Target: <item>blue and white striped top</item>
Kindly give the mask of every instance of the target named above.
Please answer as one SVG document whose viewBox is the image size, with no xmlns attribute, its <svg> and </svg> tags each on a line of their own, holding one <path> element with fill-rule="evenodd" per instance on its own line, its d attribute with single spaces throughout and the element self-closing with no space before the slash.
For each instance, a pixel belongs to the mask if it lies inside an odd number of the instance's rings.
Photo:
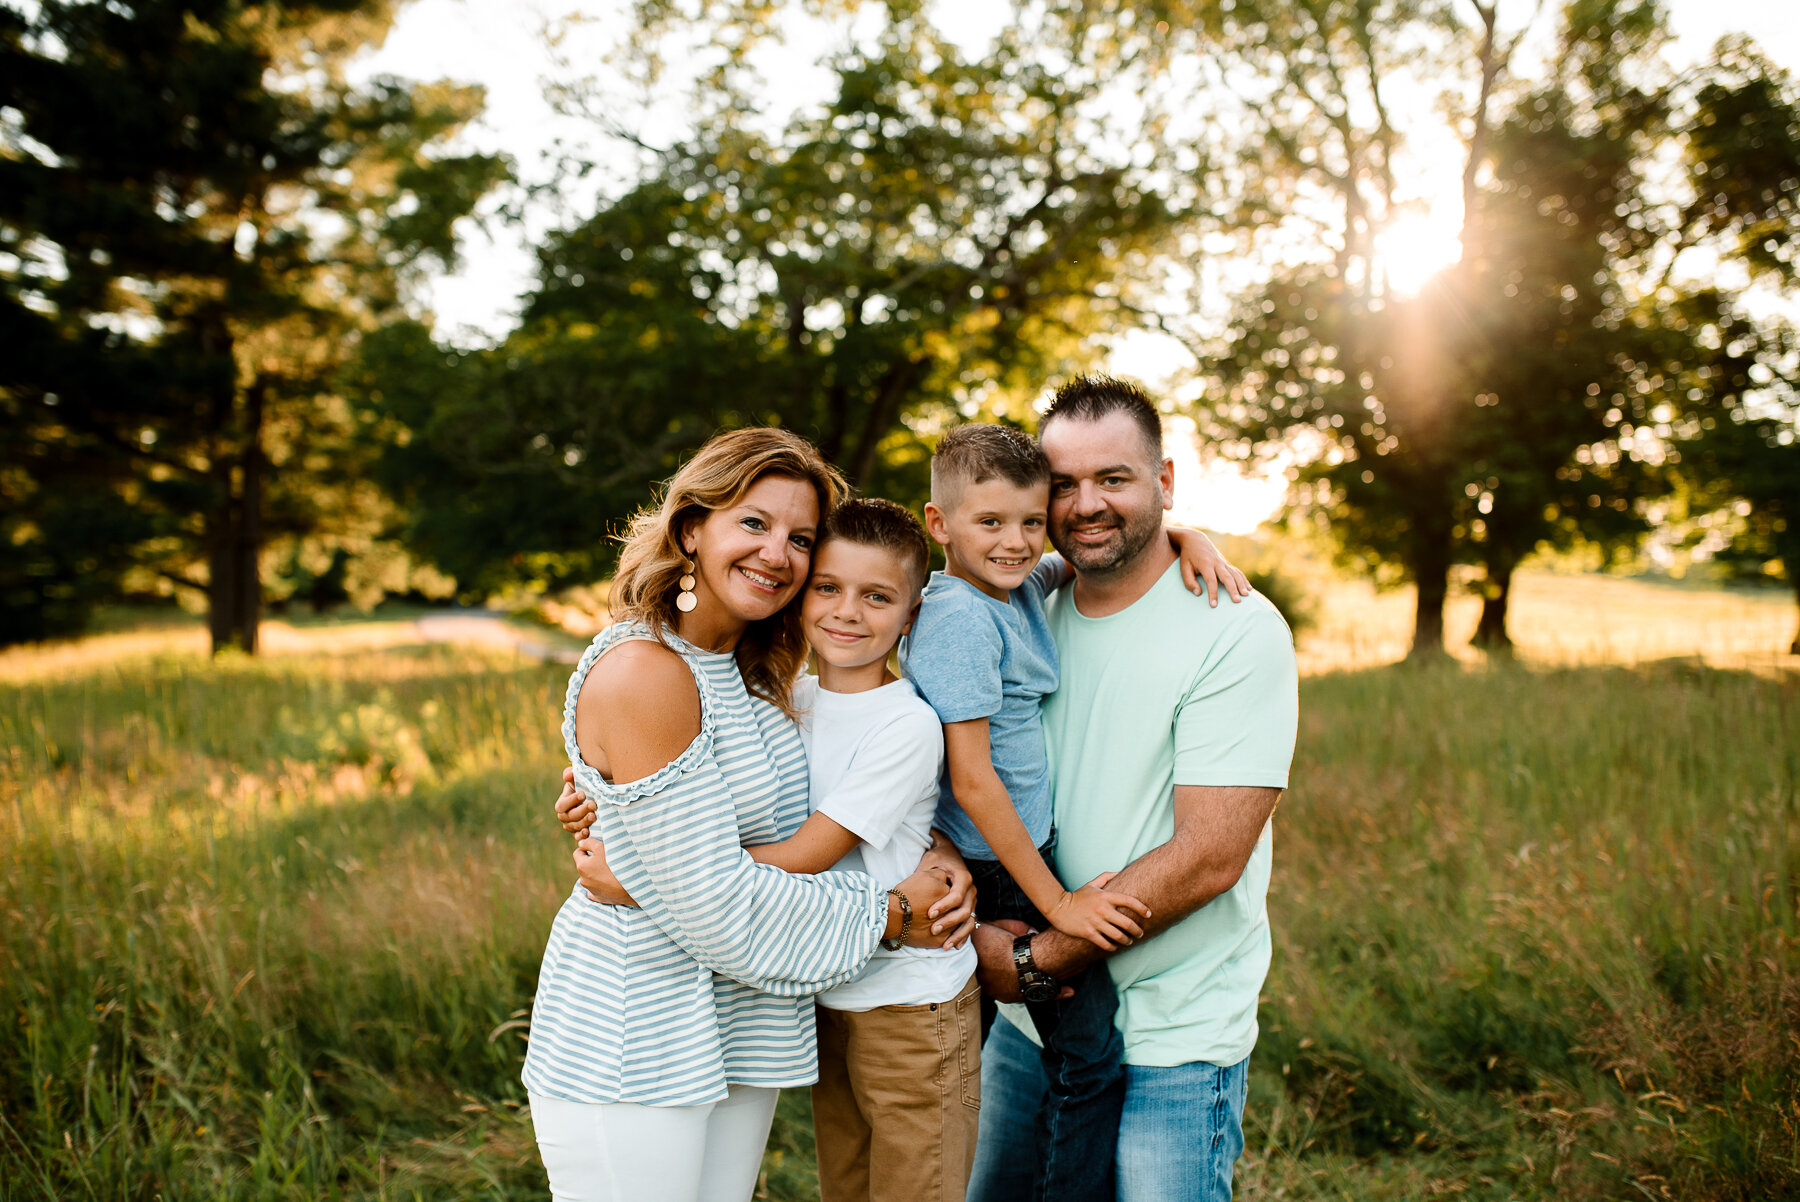
<svg viewBox="0 0 1800 1202">
<path fill-rule="evenodd" d="M 588 671 L 606 650 L 626 640 L 655 638 L 641 623 L 623 622 L 600 632 L 575 668 L 567 690 L 562 733 L 578 787 L 598 804 L 594 831 L 604 840 L 609 867 L 642 908 L 606 906 L 591 901 L 578 883 L 557 915 L 546 947 L 533 1008 L 523 1082 L 533 1092 L 570 1101 L 692 1106 L 725 1098 L 728 1083 L 782 1088 L 810 1083 L 818 1076 L 812 995 L 850 979 L 876 948 L 887 918 L 885 893 L 865 873 L 795 875 L 751 861 L 742 845 L 779 841 L 793 833 L 808 815 L 808 767 L 797 728 L 778 708 L 748 693 L 733 654 L 702 651 L 669 633 L 663 641 L 686 659 L 700 690 L 701 732 L 673 762 L 646 778 L 615 787 L 582 760 L 575 735 L 575 703 Z"/>
</svg>

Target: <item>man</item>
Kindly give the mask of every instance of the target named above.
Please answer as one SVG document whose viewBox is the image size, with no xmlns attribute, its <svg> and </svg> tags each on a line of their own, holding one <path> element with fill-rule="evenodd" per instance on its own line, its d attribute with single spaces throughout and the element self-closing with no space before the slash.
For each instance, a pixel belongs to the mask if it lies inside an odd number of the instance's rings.
<svg viewBox="0 0 1800 1202">
<path fill-rule="evenodd" d="M 1124 864 L 1108 888 L 1142 899 L 1151 908 L 1143 939 L 1107 961 L 1118 991 L 1127 1080 L 1116 1155 L 1119 1202 L 1230 1199 L 1233 1166 L 1243 1147 L 1242 1117 L 1259 993 L 1271 955 L 1265 900 L 1271 861 L 1270 817 L 1287 778 L 1297 724 L 1297 672 L 1290 633 L 1277 611 L 1259 595 L 1215 609 L 1183 589 L 1161 517 L 1172 506 L 1173 464 L 1164 454 L 1156 409 L 1135 385 L 1089 376 L 1059 389 L 1041 424 L 1040 443 L 1052 466 L 1049 537 L 1077 574 L 1047 607 L 1062 667 L 1060 686 L 1045 702 L 1059 876 L 1080 882 Z M 971 1200 L 1001 1202 L 1027 1197 L 1037 1105 L 1046 1087 L 1040 1060 L 1015 1012 L 996 1025 L 984 1051 L 984 1103 Z M 983 986 L 1004 1002 L 1055 996 L 1056 982 L 1108 956 L 1092 943 L 1052 930 L 1018 938 L 990 923 L 976 932 Z"/>
</svg>

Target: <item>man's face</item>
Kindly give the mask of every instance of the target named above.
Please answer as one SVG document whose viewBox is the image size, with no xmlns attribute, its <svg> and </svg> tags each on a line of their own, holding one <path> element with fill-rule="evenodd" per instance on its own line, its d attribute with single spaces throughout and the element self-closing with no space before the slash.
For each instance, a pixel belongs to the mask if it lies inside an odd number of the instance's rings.
<svg viewBox="0 0 1800 1202">
<path fill-rule="evenodd" d="M 1137 425 L 1125 413 L 1113 412 L 1096 421 L 1062 418 L 1049 423 L 1039 442 L 1052 468 L 1049 530 L 1052 543 L 1080 574 L 1102 576 L 1118 574 L 1136 563 L 1161 535 L 1163 512 L 1172 505 L 1172 462 L 1156 459 Z"/>
</svg>

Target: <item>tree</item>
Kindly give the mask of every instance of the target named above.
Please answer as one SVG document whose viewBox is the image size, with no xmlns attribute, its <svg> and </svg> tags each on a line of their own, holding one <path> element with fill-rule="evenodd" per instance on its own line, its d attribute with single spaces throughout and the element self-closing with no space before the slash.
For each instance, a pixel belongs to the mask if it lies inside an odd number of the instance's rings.
<svg viewBox="0 0 1800 1202">
<path fill-rule="evenodd" d="M 1738 504 L 1739 527 L 1720 558 L 1751 575 L 1767 577 L 1772 567 L 1784 574 L 1800 605 L 1800 370 L 1796 370 L 1800 341 L 1792 327 L 1777 321 L 1756 322 L 1727 306 L 1716 293 L 1697 297 L 1689 309 L 1699 345 L 1711 351 L 1690 366 L 1690 376 L 1704 376 L 1710 387 L 1697 391 L 1703 404 L 1691 405 L 1680 449 L 1681 462 L 1702 507 Z M 1797 632 L 1789 653 L 1800 656 L 1800 636 Z"/>
<path fill-rule="evenodd" d="M 453 226 L 504 170 L 492 156 L 450 154 L 442 143 L 481 107 L 477 90 L 383 79 L 358 89 L 344 78 L 350 56 L 384 35 L 393 5 L 375 0 L 320 0 L 282 5 L 213 0 L 147 0 L 127 6 L 49 1 L 28 15 L 0 9 L 0 102 L 11 118 L 0 141 L 0 339 L 0 403 L 8 446 L 0 479 L 9 503 L 8 531 L 24 566 L 4 579 L 10 637 L 34 637 L 76 624 L 81 605 L 144 574 L 205 595 L 214 646 L 254 650 L 262 602 L 262 557 L 272 535 L 313 527 L 355 424 L 335 389 L 345 356 L 363 333 L 398 314 L 408 280 L 423 262 L 453 257 Z"/>
<path fill-rule="evenodd" d="M 1684 435 L 1677 443 L 1685 473 L 1696 496 L 1709 503 L 1741 502 L 1743 524 L 1725 553 L 1728 559 L 1760 570 L 1778 564 L 1800 601 L 1800 341 L 1790 323 L 1769 316 L 1759 321 L 1722 294 L 1707 289 L 1689 298 L 1684 316 L 1698 350 L 1688 371 L 1694 386 L 1680 391 Z M 1718 68 L 1699 90 L 1688 152 L 1697 183 L 1683 217 L 1683 237 L 1694 244 L 1709 237 L 1723 242 L 1756 282 L 1791 297 L 1800 274 L 1800 104 L 1792 80 L 1739 41 L 1722 45 Z M 1800 633 L 1789 650 L 1800 654 Z"/>
<path fill-rule="evenodd" d="M 1655 4 L 1576 0 L 1560 12 L 1557 48 L 1541 80 L 1513 80 L 1509 74 L 1519 35 L 1503 36 L 1496 4 L 1475 4 L 1478 25 L 1460 34 L 1444 9 L 1416 8 L 1409 28 L 1379 22 L 1365 6 L 1306 5 L 1269 25 L 1267 39 L 1300 82 L 1301 106 L 1268 110 L 1273 173 L 1339 197 L 1341 217 L 1331 258 L 1285 271 L 1241 306 L 1214 360 L 1206 427 L 1244 452 L 1301 438 L 1311 451 L 1295 501 L 1324 518 L 1347 558 L 1418 586 L 1413 654 L 1439 653 L 1450 570 L 1457 561 L 1481 564 L 1486 601 L 1476 640 L 1505 648 L 1505 617 L 1514 567 L 1539 546 L 1582 539 L 1612 548 L 1629 546 L 1645 528 L 1642 503 L 1661 488 L 1680 381 L 1698 387 L 1682 366 L 1694 349 L 1676 314 L 1668 264 L 1708 232 L 1678 219 L 1681 180 L 1657 174 L 1658 155 L 1680 147 L 1709 110 L 1692 101 L 1693 80 L 1673 77 L 1658 57 L 1662 29 Z M 1462 258 L 1411 297 L 1391 287 L 1383 268 L 1381 224 L 1397 221 L 1392 165 L 1401 143 L 1381 100 L 1383 60 L 1420 41 L 1419 29 L 1442 29 L 1468 62 L 1459 135 L 1464 156 Z"/>
<path fill-rule="evenodd" d="M 438 352 L 419 343 L 369 380 L 407 436 L 386 467 L 413 518 L 412 544 L 476 592 L 518 580 L 549 584 L 599 573 L 608 556 L 600 535 L 715 428 L 778 422 L 807 434 L 861 486 L 906 498 L 923 492 L 924 437 L 960 412 L 1027 418 L 1026 404 L 1055 372 L 1094 361 L 1098 334 L 1136 323 L 1143 282 L 1179 233 L 1212 216 L 1214 177 L 1204 143 L 1164 125 L 1180 98 L 1158 81 L 1159 65 L 1201 36 L 1197 21 L 1177 33 L 1061 2 L 1020 12 L 989 54 L 970 60 L 910 5 L 886 8 L 878 27 L 829 62 L 830 92 L 769 131 L 754 121 L 741 55 L 767 13 L 733 12 L 718 20 L 709 43 L 725 65 L 701 78 L 694 129 L 672 146 L 650 146 L 589 88 L 573 94 L 640 154 L 642 172 L 587 219 L 547 240 L 521 325 L 498 350 L 459 361 L 464 387 L 426 406 L 416 384 Z M 639 40 L 652 45 L 661 8 L 648 6 L 652 23 Z"/>
</svg>

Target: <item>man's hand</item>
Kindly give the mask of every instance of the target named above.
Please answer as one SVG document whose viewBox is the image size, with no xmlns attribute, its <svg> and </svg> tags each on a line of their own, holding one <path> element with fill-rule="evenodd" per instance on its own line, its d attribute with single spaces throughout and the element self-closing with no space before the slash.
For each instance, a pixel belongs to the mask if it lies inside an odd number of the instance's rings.
<svg viewBox="0 0 1800 1202">
<path fill-rule="evenodd" d="M 596 805 L 575 787 L 573 768 L 565 768 L 562 773 L 563 789 L 555 803 L 555 810 L 559 821 L 565 830 L 578 840 L 586 839 L 596 810 Z"/>
<path fill-rule="evenodd" d="M 980 924 L 975 934 L 975 945 L 978 956 L 977 978 L 983 992 L 996 1001 L 1015 1003 L 1022 1001 L 1012 949 L 1016 936 L 1036 934 L 1025 922 L 1009 919 L 999 919 Z M 1058 1001 L 1074 996 L 1074 987 L 1064 984 L 1059 988 Z"/>
<path fill-rule="evenodd" d="M 977 980 L 986 995 L 999 1002 L 1021 1002 L 1022 998 L 1012 954 L 1013 941 L 1017 935 L 1030 933 L 1030 928 L 1022 922 L 1001 919 L 983 923 L 975 932 L 973 938 L 978 957 Z"/>
<path fill-rule="evenodd" d="M 1281 790 L 1262 786 L 1206 786 L 1176 785 L 1173 792 L 1175 827 L 1172 837 L 1130 863 L 1116 875 L 1112 884 L 1154 907 L 1154 917 L 1143 919 L 1144 937 L 1151 938 L 1236 885 L 1267 824 Z M 1053 930 L 1041 933 L 1032 945 L 1037 966 L 1055 977 L 1069 977 L 1106 955 L 1094 944 Z"/>
<path fill-rule="evenodd" d="M 932 829 L 933 839 L 917 866 L 918 870 L 945 873 L 950 881 L 949 892 L 929 909 L 924 917 L 931 922 L 931 933 L 947 935 L 941 946 L 948 948 L 961 947 L 977 927 L 973 912 L 976 895 L 972 878 L 962 857 L 955 847 L 940 831 Z"/>
<path fill-rule="evenodd" d="M 578 843 L 573 857 L 579 879 L 591 899 L 600 904 L 637 907 L 637 903 L 612 873 L 605 857 L 603 843 L 599 840 L 583 837 Z"/>
</svg>

